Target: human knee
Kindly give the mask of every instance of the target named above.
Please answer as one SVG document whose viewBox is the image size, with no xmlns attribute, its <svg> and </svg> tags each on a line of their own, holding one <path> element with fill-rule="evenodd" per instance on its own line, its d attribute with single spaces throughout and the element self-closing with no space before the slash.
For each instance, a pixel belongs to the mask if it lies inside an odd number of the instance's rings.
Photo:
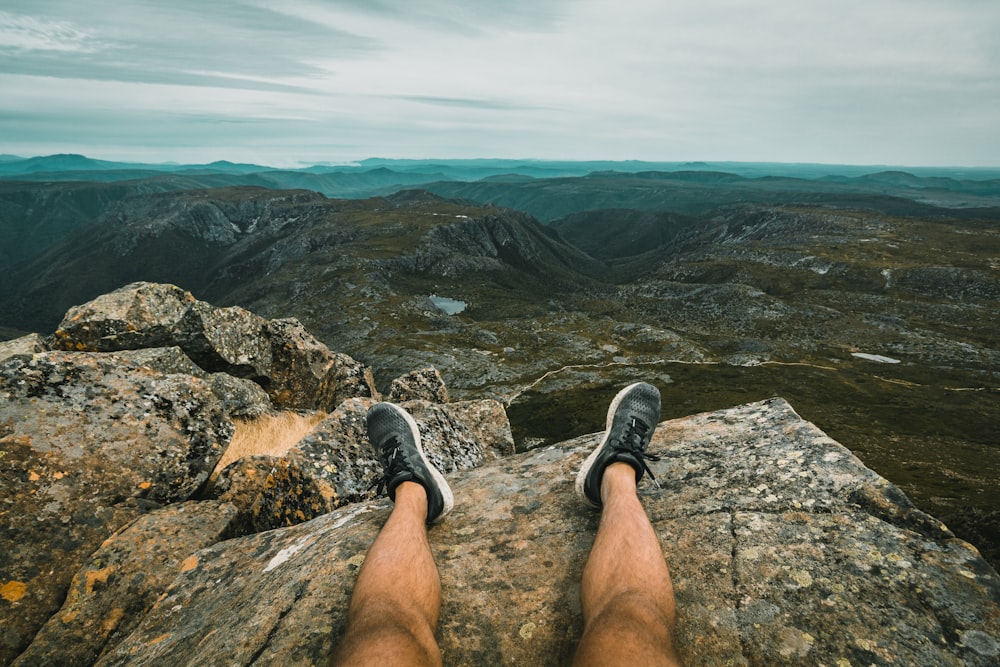
<svg viewBox="0 0 1000 667">
<path fill-rule="evenodd" d="M 433 626 L 425 616 L 417 611 L 374 600 L 353 611 L 349 618 L 347 633 L 344 638 L 344 655 L 350 653 L 371 658 L 368 664 L 379 664 L 375 657 L 385 658 L 381 664 L 405 664 L 432 665 L 441 663 L 440 652 L 435 639 Z M 395 660 L 404 656 L 406 660 Z"/>
<path fill-rule="evenodd" d="M 617 632 L 633 633 L 649 636 L 658 635 L 671 636 L 674 623 L 674 611 L 672 606 L 663 604 L 653 596 L 640 592 L 631 591 L 618 594 L 612 598 L 588 621 L 587 625 L 612 628 Z"/>
</svg>

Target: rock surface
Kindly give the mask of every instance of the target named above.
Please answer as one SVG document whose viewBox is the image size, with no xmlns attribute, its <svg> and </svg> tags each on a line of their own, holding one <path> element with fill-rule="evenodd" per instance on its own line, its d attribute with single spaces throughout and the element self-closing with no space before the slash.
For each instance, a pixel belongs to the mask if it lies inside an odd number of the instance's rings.
<svg viewBox="0 0 1000 667">
<path fill-rule="evenodd" d="M 38 334 L 30 334 L 19 338 L 7 341 L 0 341 L 0 362 L 17 355 L 30 355 L 39 352 L 45 351 L 47 348 L 43 337 Z"/>
<path fill-rule="evenodd" d="M 319 486 L 328 509 L 375 498 L 373 487 L 383 472 L 366 435 L 365 417 L 372 400 L 352 399 L 342 403 L 335 412 L 321 422 L 283 458 L 309 473 Z M 420 429 L 422 445 L 428 458 L 444 473 L 470 468 L 514 453 L 514 444 L 506 414 L 501 404 L 490 399 L 447 404 L 438 404 L 425 401 L 405 401 L 400 404 L 412 414 Z"/>
<path fill-rule="evenodd" d="M 52 338 L 52 346 L 67 350 L 108 352 L 177 346 L 200 368 L 208 372 L 224 372 L 232 376 L 255 381 L 265 389 L 276 406 L 289 408 L 333 410 L 343 399 L 354 396 L 378 397 L 370 370 L 347 355 L 332 352 L 314 337 L 295 319 L 268 320 L 239 307 L 219 308 L 198 300 L 190 293 L 172 285 L 141 282 L 131 284 L 69 310 Z"/>
<path fill-rule="evenodd" d="M 2 344 L 0 356 L 0 526 L 0 665 L 90 664 L 132 631 L 176 574 L 190 570 L 192 553 L 224 540 L 307 522 L 350 500 L 373 499 L 372 483 L 381 473 L 364 433 L 365 414 L 374 394 L 370 371 L 346 355 L 329 351 L 294 320 L 266 320 L 241 309 L 217 309 L 170 285 L 134 284 L 70 311 L 61 330 L 47 340 L 36 334 Z M 445 405 L 410 399 L 404 403 L 419 418 L 429 456 L 445 471 L 459 470 L 514 452 L 506 413 L 496 401 L 474 401 Z M 233 434 L 232 418 L 249 419 L 272 412 L 274 403 L 335 409 L 312 436 L 280 458 L 248 455 L 228 467 L 208 489 L 206 482 Z M 431 382 L 437 371 L 425 369 L 400 382 L 431 398 L 447 397 L 446 389 Z"/>
<path fill-rule="evenodd" d="M 440 374 L 436 369 L 431 367 L 413 371 L 393 380 L 386 400 L 393 402 L 400 402 L 410 400 L 424 400 L 439 403 L 446 403 L 450 400 L 446 386 Z"/>
<path fill-rule="evenodd" d="M 3 601 L 0 605 L 0 664 L 4 664 L 27 645 L 35 631 L 61 604 L 69 578 L 110 534 L 152 507 L 189 498 L 204 483 L 228 441 L 232 428 L 209 384 L 190 376 L 166 375 L 132 365 L 112 355 L 93 353 L 42 352 L 31 356 L 17 355 L 0 364 L 0 508 L 0 584 L 3 588 Z"/>
<path fill-rule="evenodd" d="M 26 667 L 30 665 L 92 665 L 106 645 L 120 641 L 130 633 L 177 573 L 191 567 L 188 557 L 199 549 L 214 544 L 225 537 L 237 515 L 237 508 L 229 503 L 192 501 L 169 506 L 155 513 L 142 516 L 106 541 L 87 560 L 73 578 L 65 603 L 37 634 L 29 647 L 13 664 Z"/>
<path fill-rule="evenodd" d="M 661 487 L 644 482 L 641 494 L 672 571 L 678 606 L 677 647 L 686 665 L 826 664 L 995 665 L 1000 657 L 1000 578 L 968 544 L 954 538 L 944 526 L 911 505 L 904 495 L 778 399 L 663 423 L 650 446 L 663 457 L 652 465 Z M 582 629 L 578 598 L 580 576 L 599 518 L 573 495 L 573 478 L 579 465 L 601 435 L 595 434 L 448 475 L 457 500 L 454 512 L 430 534 L 445 593 L 438 635 L 446 664 L 561 664 L 571 655 Z M 382 499 L 351 504 L 299 525 L 223 541 L 191 553 L 172 556 L 175 576 L 129 636 L 119 642 L 108 642 L 96 664 L 321 665 L 339 641 L 355 575 L 390 506 Z"/>
</svg>

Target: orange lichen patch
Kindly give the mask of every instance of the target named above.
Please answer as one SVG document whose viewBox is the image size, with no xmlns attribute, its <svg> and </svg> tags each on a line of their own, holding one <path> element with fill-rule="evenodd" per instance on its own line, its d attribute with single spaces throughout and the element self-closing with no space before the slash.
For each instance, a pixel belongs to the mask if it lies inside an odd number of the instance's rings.
<svg viewBox="0 0 1000 667">
<path fill-rule="evenodd" d="M 149 489 L 152 485 L 153 484 L 149 481 L 142 481 L 138 486 L 139 488 L 144 490 Z"/>
<path fill-rule="evenodd" d="M 101 633 L 106 636 L 116 629 L 120 621 L 124 615 L 124 609 L 120 608 L 114 608 L 106 618 L 101 623 Z"/>
<path fill-rule="evenodd" d="M 104 584 L 113 571 L 113 567 L 110 566 L 102 569 L 88 571 L 84 573 L 85 581 L 85 594 L 89 595 L 93 593 L 95 584 Z"/>
<path fill-rule="evenodd" d="M 155 645 L 165 640 L 170 637 L 170 633 L 165 633 L 151 640 L 147 645 Z"/>
<path fill-rule="evenodd" d="M 83 342 L 77 342 L 75 346 L 77 351 L 86 351 L 87 347 Z"/>
<path fill-rule="evenodd" d="M 17 581 L 9 581 L 0 586 L 0 597 L 12 603 L 20 600 L 25 596 L 27 589 L 27 584 Z"/>
<path fill-rule="evenodd" d="M 52 474 L 53 478 L 57 480 L 62 479 L 65 475 L 65 473 L 61 472 L 56 472 Z"/>
<path fill-rule="evenodd" d="M 77 609 L 72 609 L 74 610 L 68 611 L 60 616 L 60 620 L 65 624 L 72 623 L 78 616 L 81 610 Z"/>
<path fill-rule="evenodd" d="M 12 434 L 0 438 L 0 443 L 7 447 L 16 446 L 31 446 L 33 441 L 30 435 L 16 434 Z"/>
<path fill-rule="evenodd" d="M 197 556 L 192 555 L 186 559 L 181 563 L 180 570 L 182 572 L 186 572 L 197 568 L 199 564 L 199 560 Z"/>
<path fill-rule="evenodd" d="M 335 503 L 337 502 L 338 498 L 336 491 L 331 485 L 322 480 L 317 480 L 317 485 L 319 489 L 321 496 L 327 501 Z"/>
<path fill-rule="evenodd" d="M 29 481 L 33 481 L 31 482 L 37 481 L 40 479 L 40 475 L 34 471 L 29 472 Z"/>
</svg>

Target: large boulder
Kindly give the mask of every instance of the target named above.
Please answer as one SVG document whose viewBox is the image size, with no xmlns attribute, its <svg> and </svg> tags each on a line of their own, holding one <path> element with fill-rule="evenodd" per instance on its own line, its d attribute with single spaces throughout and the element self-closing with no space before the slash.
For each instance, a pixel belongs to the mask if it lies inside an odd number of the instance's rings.
<svg viewBox="0 0 1000 667">
<path fill-rule="evenodd" d="M 104 353 L 44 352 L 12 357 L 0 364 L 0 523 L 0 587 L 0 664 L 6 664 L 28 644 L 40 625 L 59 608 L 71 576 L 110 534 L 150 509 L 191 497 L 202 486 L 224 449 L 233 430 L 208 383 L 186 375 L 165 375 Z"/>
<path fill-rule="evenodd" d="M 373 403 L 371 399 L 354 398 L 343 401 L 335 411 L 324 419 L 282 456 L 271 460 L 301 471 L 319 496 L 309 499 L 329 511 L 348 503 L 355 503 L 375 498 L 375 484 L 383 472 L 366 434 L 366 413 Z M 491 399 L 443 404 L 420 401 L 407 401 L 400 404 L 412 414 L 420 430 L 422 445 L 428 458 L 441 470 L 448 473 L 471 468 L 513 453 L 514 444 L 505 410 L 499 402 Z M 300 499 L 284 497 L 281 487 L 265 492 L 262 501 L 289 511 Z M 229 466 L 214 485 L 213 495 L 228 492 L 232 470 Z"/>
<path fill-rule="evenodd" d="M 172 285 L 141 282 L 131 284 L 70 309 L 51 338 L 51 346 L 66 350 L 112 352 L 177 346 L 200 368 L 208 372 L 222 372 L 235 377 L 252 380 L 264 388 L 276 406 L 287 408 L 332 410 L 345 398 L 358 396 L 378 397 L 370 369 L 346 355 L 332 352 L 312 335 L 295 319 L 268 320 L 237 306 L 218 308 L 196 299 L 192 294 Z"/>
<path fill-rule="evenodd" d="M 387 401 L 398 402 L 413 400 L 424 400 L 437 403 L 449 403 L 449 394 L 439 371 L 432 367 L 412 371 L 393 380 L 387 397 Z"/>
<path fill-rule="evenodd" d="M 672 572 L 678 607 L 677 643 L 683 662 L 693 665 L 869 664 L 946 665 L 996 665 L 1000 656 L 1000 579 L 971 546 L 953 537 L 943 525 L 912 506 L 904 495 L 778 399 L 667 422 L 658 430 L 650 448 L 662 457 L 651 465 L 660 485 L 644 482 L 640 491 Z M 562 664 L 571 656 L 582 630 L 579 602 L 579 579 L 598 524 L 598 515 L 575 497 L 572 480 L 600 433 L 448 474 L 456 499 L 455 511 L 429 534 L 445 594 L 438 635 L 446 664 Z M 311 665 L 325 662 L 342 635 L 355 575 L 390 508 L 385 498 L 347 505 L 306 523 L 221 542 L 190 554 L 153 606 L 124 641 L 106 645 L 98 665 Z"/>
<path fill-rule="evenodd" d="M 184 374 L 202 378 L 207 380 L 213 391 L 222 402 L 224 411 L 231 417 L 252 418 L 271 412 L 273 405 L 267 393 L 255 382 L 220 372 L 208 373 L 192 361 L 179 346 L 119 350 L 112 354 L 135 365 L 146 367 L 165 374 Z"/>
</svg>

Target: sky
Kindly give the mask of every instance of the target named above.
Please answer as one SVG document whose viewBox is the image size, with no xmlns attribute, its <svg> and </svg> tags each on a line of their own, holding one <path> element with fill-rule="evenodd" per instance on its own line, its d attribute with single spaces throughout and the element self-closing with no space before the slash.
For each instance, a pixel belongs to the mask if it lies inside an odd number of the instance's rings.
<svg viewBox="0 0 1000 667">
<path fill-rule="evenodd" d="M 0 154 L 27 156 L 72 152 L 109 160 L 200 163 L 222 159 L 285 167 L 316 163 L 346 163 L 368 157 L 751 161 L 930 166 L 1000 166 L 1000 0 L 985 0 L 347 0 L 0 0 Z"/>
</svg>

